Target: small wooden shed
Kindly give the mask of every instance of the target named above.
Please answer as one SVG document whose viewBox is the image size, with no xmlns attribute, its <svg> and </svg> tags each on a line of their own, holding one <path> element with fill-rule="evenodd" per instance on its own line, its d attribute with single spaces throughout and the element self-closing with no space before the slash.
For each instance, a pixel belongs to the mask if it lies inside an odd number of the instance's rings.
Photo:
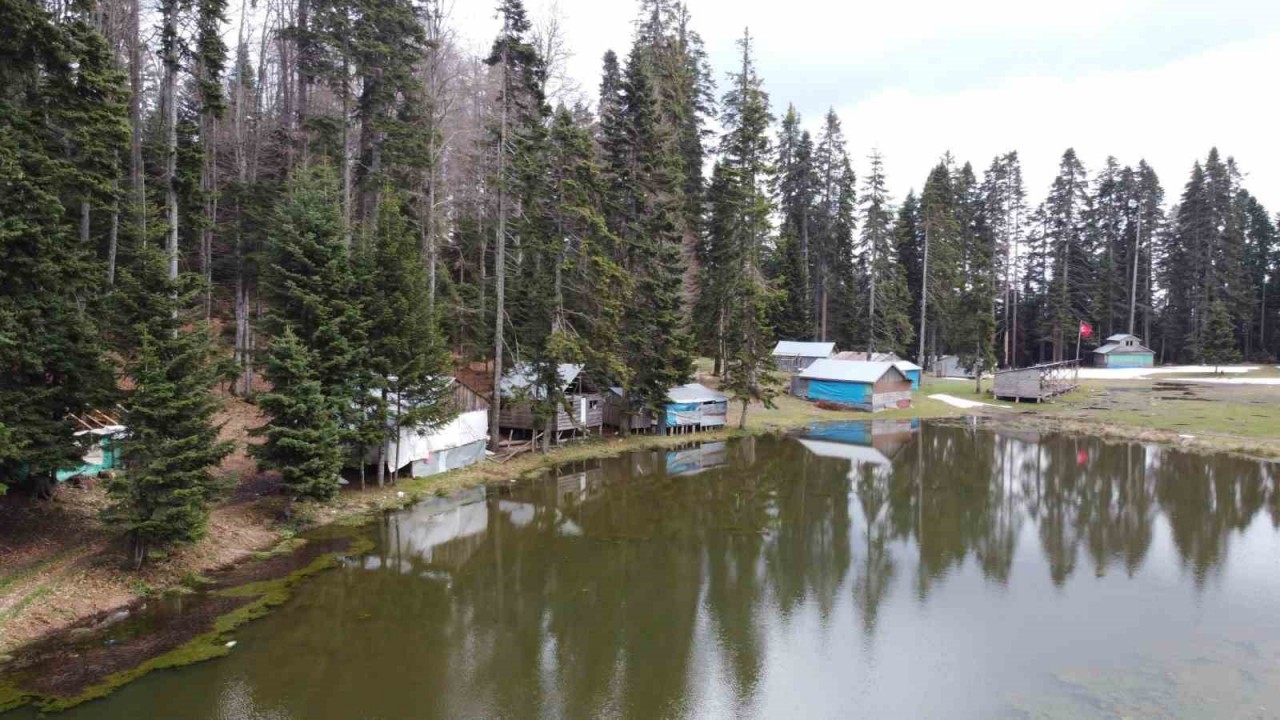
<svg viewBox="0 0 1280 720">
<path fill-rule="evenodd" d="M 911 382 L 911 391 L 919 391 L 922 373 L 922 368 L 911 361 L 905 360 L 899 360 L 894 362 L 894 366 L 906 376 Z"/>
<path fill-rule="evenodd" d="M 547 429 L 556 437 L 565 432 L 587 434 L 603 425 L 604 398 L 582 373 L 583 366 L 574 364 L 561 364 L 558 368 L 558 377 L 567 402 L 557 410 L 556 415 Z M 500 428 L 510 430 L 535 430 L 533 403 L 544 391 L 536 387 L 534 370 L 527 364 L 522 363 L 517 365 L 504 375 L 499 388 L 503 400 L 498 415 Z"/>
<path fill-rule="evenodd" d="M 1093 354 L 1095 367 L 1106 368 L 1149 368 L 1154 366 L 1154 351 L 1142 345 L 1141 339 L 1134 335 L 1128 334 L 1116 334 L 1107 338 L 1105 344 L 1095 350 Z"/>
<path fill-rule="evenodd" d="M 933 364 L 933 374 L 937 377 L 964 378 L 974 379 L 974 372 L 972 368 L 964 364 L 957 355 L 946 355 L 937 359 Z"/>
<path fill-rule="evenodd" d="M 773 359 L 778 369 L 787 372 L 798 372 L 808 367 L 817 360 L 831 358 L 835 350 L 835 344 L 828 342 L 808 342 L 784 340 L 778 342 L 772 354 Z"/>
<path fill-rule="evenodd" d="M 665 427 L 667 432 L 686 432 L 721 427 L 727 424 L 729 398 L 725 394 L 695 382 L 671 388 L 668 392 L 668 402 L 665 408 Z M 648 432 L 658 427 L 659 423 L 652 413 L 646 411 L 636 412 L 627 410 L 621 387 L 613 387 L 607 397 L 604 412 L 604 424 L 619 428 L 627 420 L 631 431 Z"/>
<path fill-rule="evenodd" d="M 791 391 L 793 395 L 807 399 L 855 409 L 873 412 L 886 409 L 907 408 L 911 406 L 911 380 L 892 363 L 848 361 L 823 359 L 816 361 L 793 378 Z"/>
<path fill-rule="evenodd" d="M 1078 361 L 1072 360 L 996 372 L 991 391 L 995 398 L 1016 401 L 1046 401 L 1078 387 Z"/>
</svg>

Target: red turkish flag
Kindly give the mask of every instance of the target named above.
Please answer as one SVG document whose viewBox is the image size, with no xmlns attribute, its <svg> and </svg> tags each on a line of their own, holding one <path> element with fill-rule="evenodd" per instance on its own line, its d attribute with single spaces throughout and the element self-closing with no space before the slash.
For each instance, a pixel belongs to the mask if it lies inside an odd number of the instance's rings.
<svg viewBox="0 0 1280 720">
<path fill-rule="evenodd" d="M 1079 326 L 1079 332 L 1081 337 L 1086 338 L 1090 338 L 1093 333 L 1093 327 L 1086 322 L 1081 322 Z"/>
</svg>

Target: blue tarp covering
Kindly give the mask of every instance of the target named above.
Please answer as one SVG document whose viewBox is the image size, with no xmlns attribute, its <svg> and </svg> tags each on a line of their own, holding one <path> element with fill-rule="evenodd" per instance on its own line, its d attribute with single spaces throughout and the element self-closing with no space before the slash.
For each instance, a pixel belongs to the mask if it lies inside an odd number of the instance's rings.
<svg viewBox="0 0 1280 720">
<path fill-rule="evenodd" d="M 921 377 L 921 370 L 909 370 L 904 373 L 911 382 L 911 389 L 914 391 L 919 390 Z"/>
<path fill-rule="evenodd" d="M 869 404 L 872 392 L 871 384 L 825 380 L 811 379 L 808 386 L 808 399 L 852 405 Z"/>
<path fill-rule="evenodd" d="M 694 403 L 671 403 L 666 406 L 666 423 L 669 427 L 674 426 L 699 424 L 701 416 L 701 403 L 692 402 Z"/>
</svg>

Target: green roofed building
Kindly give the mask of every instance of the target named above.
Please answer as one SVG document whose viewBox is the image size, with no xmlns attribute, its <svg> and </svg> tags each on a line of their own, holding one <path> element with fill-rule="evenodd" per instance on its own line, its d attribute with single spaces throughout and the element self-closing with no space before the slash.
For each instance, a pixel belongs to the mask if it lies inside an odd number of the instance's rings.
<svg viewBox="0 0 1280 720">
<path fill-rule="evenodd" d="M 1141 344 L 1141 339 L 1136 336 L 1128 334 L 1118 334 L 1108 337 L 1105 344 L 1094 351 L 1094 366 L 1102 368 L 1149 368 L 1154 366 L 1154 351 Z"/>
</svg>

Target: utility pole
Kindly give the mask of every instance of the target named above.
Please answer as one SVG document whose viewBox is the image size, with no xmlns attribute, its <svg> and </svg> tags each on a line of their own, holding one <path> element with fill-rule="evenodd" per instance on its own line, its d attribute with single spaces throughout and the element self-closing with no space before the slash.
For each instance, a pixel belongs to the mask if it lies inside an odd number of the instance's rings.
<svg viewBox="0 0 1280 720">
<path fill-rule="evenodd" d="M 1137 222 L 1134 247 L 1132 280 L 1131 285 L 1131 297 L 1129 313 L 1128 331 L 1129 335 L 1134 335 L 1136 312 L 1136 296 L 1141 243 L 1141 237 L 1143 206 L 1141 198 L 1141 186 L 1139 186 L 1139 198 L 1135 201 L 1137 206 Z"/>
<path fill-rule="evenodd" d="M 928 285 L 929 232 L 929 223 L 926 215 L 925 224 L 921 293 L 920 326 L 920 337 L 917 363 L 923 368 L 926 368 L 925 356 L 926 320 Z"/>
</svg>

